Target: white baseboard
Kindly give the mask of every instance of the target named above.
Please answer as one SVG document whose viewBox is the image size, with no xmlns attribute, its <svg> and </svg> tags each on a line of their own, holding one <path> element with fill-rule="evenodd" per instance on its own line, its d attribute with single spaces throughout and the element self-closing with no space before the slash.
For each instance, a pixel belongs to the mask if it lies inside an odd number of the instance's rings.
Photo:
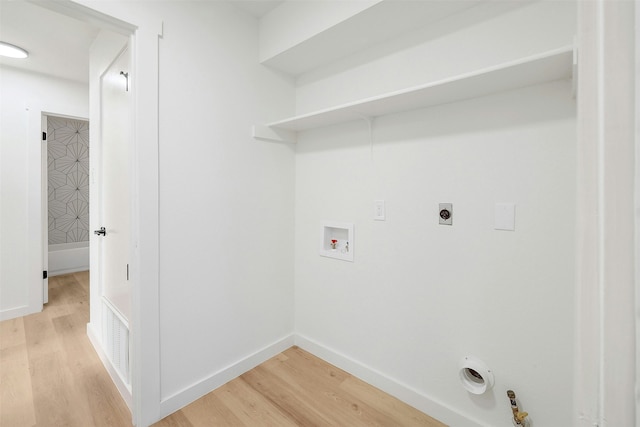
<svg viewBox="0 0 640 427">
<path fill-rule="evenodd" d="M 104 351 L 100 342 L 99 336 L 96 333 L 91 323 L 87 323 L 87 335 L 91 343 L 116 387 L 123 398 L 130 412 L 132 407 L 132 391 L 124 382 L 116 370 L 112 365 Z"/>
<path fill-rule="evenodd" d="M 13 308 L 0 311 L 0 321 L 8 320 L 20 317 L 29 315 L 41 311 L 42 307 L 38 310 L 34 310 L 30 307 L 25 305 L 26 306 L 22 306 Z"/>
<path fill-rule="evenodd" d="M 49 245 L 48 258 L 48 270 L 49 276 L 53 276 L 89 270 L 90 256 L 90 249 L 87 242 L 76 242 L 63 244 Z"/>
<path fill-rule="evenodd" d="M 160 418 L 163 418 L 178 410 L 255 367 L 294 345 L 294 335 L 289 335 L 266 347 L 205 378 L 189 387 L 166 398 L 162 399 L 160 407 Z"/>
<path fill-rule="evenodd" d="M 441 402 L 391 378 L 351 358 L 300 335 L 295 335 L 295 344 L 304 350 L 330 363 L 356 377 L 370 384 L 395 397 L 411 406 L 448 425 L 459 427 L 484 427 L 484 425 L 473 420 Z"/>
<path fill-rule="evenodd" d="M 90 270 L 88 265 L 84 265 L 82 266 L 75 267 L 71 268 L 54 270 L 49 270 L 48 272 L 48 276 L 51 277 L 67 274 L 78 272 L 86 271 Z"/>
<path fill-rule="evenodd" d="M 439 401 L 351 358 L 303 336 L 294 334 L 283 338 L 276 342 L 252 354 L 172 395 L 162 399 L 160 407 L 160 419 L 169 415 L 280 353 L 295 345 L 397 398 L 411 406 L 449 425 L 459 427 L 490 427 L 476 421 Z"/>
</svg>

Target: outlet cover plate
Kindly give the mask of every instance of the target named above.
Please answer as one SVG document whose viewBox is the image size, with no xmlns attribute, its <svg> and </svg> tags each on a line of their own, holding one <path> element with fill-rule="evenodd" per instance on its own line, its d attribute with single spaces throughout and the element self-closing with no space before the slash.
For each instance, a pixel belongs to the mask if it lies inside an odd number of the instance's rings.
<svg viewBox="0 0 640 427">
<path fill-rule="evenodd" d="M 452 215 L 453 217 L 452 203 L 439 203 L 438 214 L 439 224 L 444 225 L 452 225 Z"/>
<path fill-rule="evenodd" d="M 386 217 L 385 212 L 385 201 L 383 200 L 374 200 L 374 214 L 373 219 L 376 220 L 380 221 L 384 221 Z"/>
</svg>

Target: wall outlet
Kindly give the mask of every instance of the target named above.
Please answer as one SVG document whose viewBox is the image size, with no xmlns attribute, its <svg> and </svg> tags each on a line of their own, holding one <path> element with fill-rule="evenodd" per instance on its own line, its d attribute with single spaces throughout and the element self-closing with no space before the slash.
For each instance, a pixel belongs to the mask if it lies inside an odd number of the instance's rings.
<svg viewBox="0 0 640 427">
<path fill-rule="evenodd" d="M 453 213 L 452 208 L 452 203 L 440 203 L 438 211 L 439 219 L 439 224 L 444 225 L 452 225 L 452 217 Z"/>
</svg>

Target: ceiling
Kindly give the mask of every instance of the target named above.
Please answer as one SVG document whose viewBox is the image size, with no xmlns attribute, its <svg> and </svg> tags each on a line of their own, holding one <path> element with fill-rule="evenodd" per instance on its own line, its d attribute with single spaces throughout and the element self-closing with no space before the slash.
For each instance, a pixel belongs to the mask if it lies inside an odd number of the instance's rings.
<svg viewBox="0 0 640 427">
<path fill-rule="evenodd" d="M 48 10 L 24 1 L 10 1 L 0 0 L 0 40 L 19 46 L 29 52 L 29 59 L 16 59 L 0 57 L 0 64 L 81 82 L 88 82 L 89 72 L 89 48 L 99 30 L 95 27 L 75 19 Z"/>
<path fill-rule="evenodd" d="M 232 0 L 232 3 L 236 5 L 244 10 L 257 17 L 261 17 L 284 2 L 284 0 Z"/>
<path fill-rule="evenodd" d="M 19 46 L 29 52 L 29 58 L 23 60 L 0 57 L 0 65 L 12 67 L 84 83 L 88 83 L 89 75 L 89 48 L 100 30 L 96 27 L 84 22 L 49 10 L 23 0 L 0 0 L 0 40 Z M 256 17 L 262 16 L 281 4 L 284 0 L 229 0 L 236 6 Z"/>
</svg>

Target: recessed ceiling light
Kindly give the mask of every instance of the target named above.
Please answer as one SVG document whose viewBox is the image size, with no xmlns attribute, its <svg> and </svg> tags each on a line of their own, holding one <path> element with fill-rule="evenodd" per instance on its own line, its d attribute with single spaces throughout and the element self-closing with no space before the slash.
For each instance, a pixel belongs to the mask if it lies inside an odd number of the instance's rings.
<svg viewBox="0 0 640 427">
<path fill-rule="evenodd" d="M 0 56 L 3 56 L 13 58 L 23 59 L 28 57 L 28 52 L 25 50 L 17 46 L 4 42 L 0 42 Z"/>
</svg>

